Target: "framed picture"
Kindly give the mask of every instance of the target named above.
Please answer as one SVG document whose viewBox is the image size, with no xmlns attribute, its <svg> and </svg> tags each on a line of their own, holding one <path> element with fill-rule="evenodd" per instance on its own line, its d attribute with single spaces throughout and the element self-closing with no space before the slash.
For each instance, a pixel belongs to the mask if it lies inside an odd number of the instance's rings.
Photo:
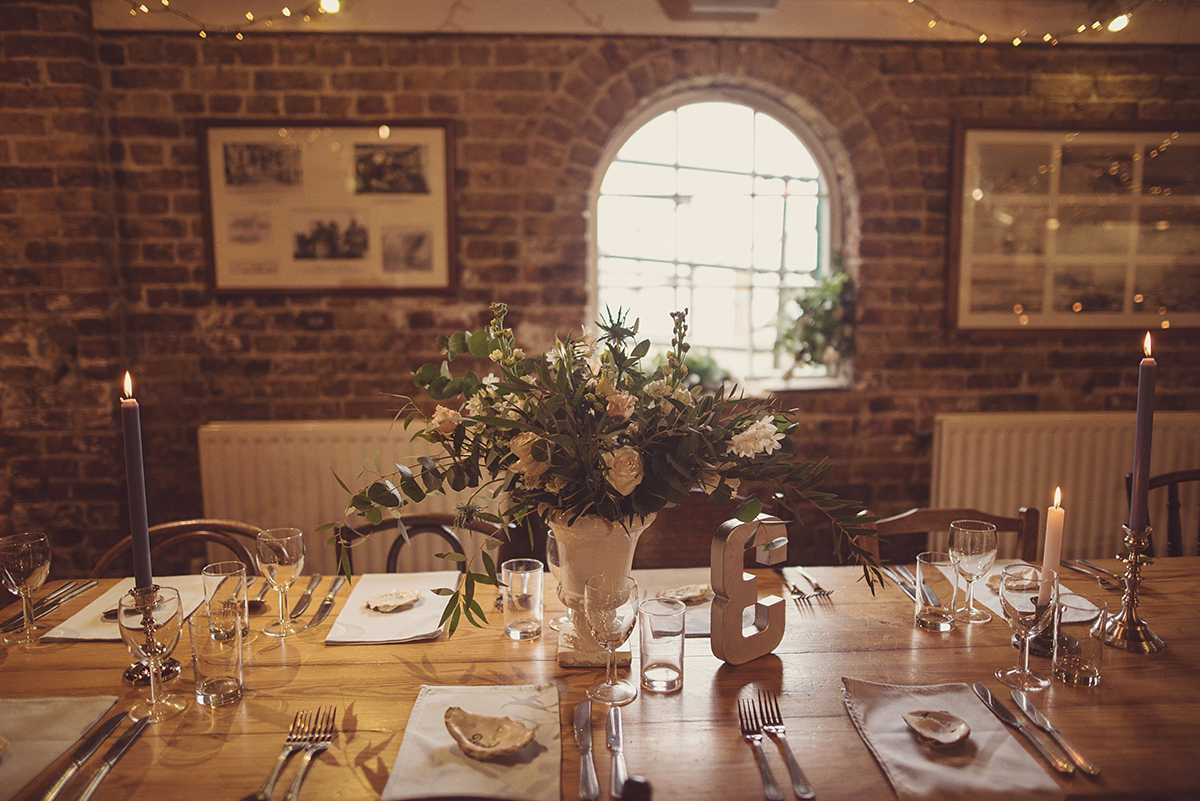
<svg viewBox="0 0 1200 801">
<path fill-rule="evenodd" d="M 1193 327 L 1200 325 L 1200 133 L 1171 127 L 1112 130 L 1024 128 L 961 123 L 956 130 L 948 307 L 957 329 L 1011 329 L 1032 328 L 1095 329 Z"/>
<path fill-rule="evenodd" d="M 456 274 L 452 253 L 454 238 L 451 208 L 453 167 L 450 126 L 448 122 L 430 121 L 340 125 L 309 123 L 250 124 L 209 120 L 202 125 L 201 135 L 213 281 L 217 291 L 337 291 L 447 292 L 455 288 Z"/>
</svg>

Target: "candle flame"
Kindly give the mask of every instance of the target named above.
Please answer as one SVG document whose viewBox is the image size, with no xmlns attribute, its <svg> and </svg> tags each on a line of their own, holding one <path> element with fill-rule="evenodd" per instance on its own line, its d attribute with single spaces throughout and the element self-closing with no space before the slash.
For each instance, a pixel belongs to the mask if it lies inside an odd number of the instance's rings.
<svg viewBox="0 0 1200 801">
<path fill-rule="evenodd" d="M 132 379 L 130 374 L 127 370 L 124 377 L 124 392 L 126 398 L 132 398 Z"/>
<path fill-rule="evenodd" d="M 1054 507 L 1058 509 L 1061 505 L 1061 487 L 1056 487 L 1054 498 Z"/>
<path fill-rule="evenodd" d="M 1151 357 L 1151 337 L 1148 331 L 1144 340 L 1144 353 L 1147 358 Z"/>
</svg>

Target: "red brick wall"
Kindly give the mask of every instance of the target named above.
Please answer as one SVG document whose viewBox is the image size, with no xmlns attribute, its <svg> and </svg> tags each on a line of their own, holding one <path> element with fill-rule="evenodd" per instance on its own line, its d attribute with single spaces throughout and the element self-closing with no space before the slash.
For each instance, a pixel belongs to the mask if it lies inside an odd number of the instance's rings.
<svg viewBox="0 0 1200 801">
<path fill-rule="evenodd" d="M 437 333 L 481 324 L 490 300 L 507 301 L 527 346 L 540 349 L 556 331 L 581 323 L 588 296 L 586 199 L 602 150 L 638 104 L 678 89 L 725 85 L 759 93 L 804 115 L 847 175 L 850 257 L 857 257 L 861 315 L 853 389 L 789 394 L 781 401 L 804 412 L 806 451 L 835 458 L 834 482 L 869 485 L 878 512 L 891 513 L 928 499 L 933 414 L 941 411 L 1133 409 L 1139 333 L 961 334 L 944 326 L 951 128 L 955 118 L 1032 119 L 1063 122 L 1200 122 L 1200 53 L 1196 47 L 1060 47 L 634 38 L 250 34 L 243 43 L 219 36 L 93 33 L 85 0 L 17 0 L 0 17 L 0 533 L 36 527 L 53 532 L 63 573 L 83 568 L 126 527 L 117 402 L 120 375 L 131 369 L 143 407 L 152 523 L 201 513 L 195 428 L 208 420 L 385 417 L 394 404 L 381 393 L 411 391 L 408 370 L 434 357 Z M 207 284 L 196 122 L 207 117 L 271 121 L 284 118 L 372 121 L 394 118 L 449 118 L 455 133 L 458 292 L 451 298 L 260 294 L 216 297 Z M 1160 409 L 1200 409 L 1200 343 L 1194 331 L 1171 330 L 1158 336 Z"/>
</svg>

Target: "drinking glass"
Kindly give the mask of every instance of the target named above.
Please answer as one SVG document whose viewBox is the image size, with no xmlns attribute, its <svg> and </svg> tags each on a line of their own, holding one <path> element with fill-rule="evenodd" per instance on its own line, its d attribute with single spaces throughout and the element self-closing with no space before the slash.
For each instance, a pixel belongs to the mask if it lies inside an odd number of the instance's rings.
<svg viewBox="0 0 1200 801">
<path fill-rule="evenodd" d="M 4 641 L 11 644 L 27 644 L 37 642 L 45 628 L 34 624 L 32 595 L 45 581 L 48 576 L 51 558 L 51 551 L 46 534 L 22 533 L 0 539 L 0 577 L 7 588 L 20 597 L 24 619 L 23 627 L 5 636 Z"/>
<path fill-rule="evenodd" d="M 1058 595 L 1058 576 L 1056 572 L 1023 565 L 1009 565 L 1002 570 L 999 592 L 1002 611 L 1019 639 L 1020 655 L 1018 666 L 996 670 L 996 677 L 1007 686 L 1028 691 L 1045 689 L 1050 683 L 1050 677 L 1029 670 L 1029 641 L 1052 623 Z"/>
<path fill-rule="evenodd" d="M 974 603 L 973 588 L 975 581 L 986 574 L 995 562 L 997 551 L 997 534 L 995 526 L 986 522 L 971 520 L 958 520 L 950 524 L 949 550 L 956 572 L 965 579 L 967 589 L 964 605 L 955 610 L 955 619 L 967 623 L 987 623 L 993 616 L 985 609 L 976 607 Z"/>
<path fill-rule="evenodd" d="M 587 696 L 595 702 L 612 706 L 628 704 L 637 697 L 638 691 L 635 683 L 617 679 L 616 650 L 631 634 L 637 617 L 638 585 L 633 578 L 624 576 L 597 575 L 586 581 L 584 598 L 584 615 L 592 636 L 607 649 L 607 666 L 605 679 L 588 688 Z"/>
<path fill-rule="evenodd" d="M 561 557 L 556 537 L 551 530 L 547 537 L 546 550 L 547 564 L 556 582 L 556 592 L 561 600 L 562 595 L 561 588 Z M 548 624 L 551 629 L 558 631 L 565 625 L 569 625 L 571 617 L 565 613 L 549 620 Z"/>
<path fill-rule="evenodd" d="M 279 619 L 264 626 L 263 631 L 267 636 L 285 637 L 299 632 L 304 627 L 288 618 L 287 591 L 302 571 L 305 558 L 303 532 L 296 528 L 275 528 L 260 532 L 257 536 L 256 561 L 260 572 L 279 593 Z"/>
<path fill-rule="evenodd" d="M 186 699 L 165 693 L 162 684 L 162 663 L 174 650 L 179 640 L 184 616 L 178 591 L 173 588 L 152 586 L 147 588 L 132 589 L 118 600 L 118 623 L 122 639 L 131 654 L 146 667 L 149 675 L 150 698 L 137 703 L 130 711 L 130 717 L 135 720 L 146 718 L 155 723 L 169 719 L 183 712 L 187 706 Z"/>
</svg>

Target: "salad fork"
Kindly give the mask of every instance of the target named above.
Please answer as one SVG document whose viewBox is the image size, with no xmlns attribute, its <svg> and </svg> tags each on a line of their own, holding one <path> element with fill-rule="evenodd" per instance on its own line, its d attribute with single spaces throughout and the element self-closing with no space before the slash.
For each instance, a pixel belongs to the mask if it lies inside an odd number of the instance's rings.
<svg viewBox="0 0 1200 801">
<path fill-rule="evenodd" d="M 762 743 L 762 733 L 755 709 L 751 701 L 739 698 L 738 707 L 740 728 L 743 738 L 750 743 L 755 752 L 756 760 L 764 787 L 764 797 L 770 801 L 783 801 L 783 795 L 768 765 Z"/>
<path fill-rule="evenodd" d="M 804 774 L 787 742 L 785 725 L 778 704 L 777 696 L 772 692 L 759 690 L 758 699 L 758 711 L 762 721 L 761 729 L 777 741 L 786 758 L 793 789 L 797 797 L 803 799 L 815 798 L 815 794 Z"/>
<path fill-rule="evenodd" d="M 279 775 L 290 756 L 303 748 L 307 740 L 310 730 L 310 714 L 302 711 L 296 713 L 282 750 L 274 766 L 259 790 L 243 799 L 243 801 L 269 801 Z"/>
<path fill-rule="evenodd" d="M 826 598 L 832 594 L 834 590 L 828 590 L 824 588 L 801 566 L 796 565 L 794 569 L 813 587 L 813 595 L 823 598 Z"/>
<path fill-rule="evenodd" d="M 295 801 L 299 794 L 300 788 L 312 763 L 314 756 L 328 749 L 332 745 L 336 715 L 336 708 L 331 707 L 323 712 L 319 708 L 316 714 L 313 727 L 308 734 L 304 747 L 305 751 L 298 769 L 284 797 L 284 801 Z"/>
</svg>

